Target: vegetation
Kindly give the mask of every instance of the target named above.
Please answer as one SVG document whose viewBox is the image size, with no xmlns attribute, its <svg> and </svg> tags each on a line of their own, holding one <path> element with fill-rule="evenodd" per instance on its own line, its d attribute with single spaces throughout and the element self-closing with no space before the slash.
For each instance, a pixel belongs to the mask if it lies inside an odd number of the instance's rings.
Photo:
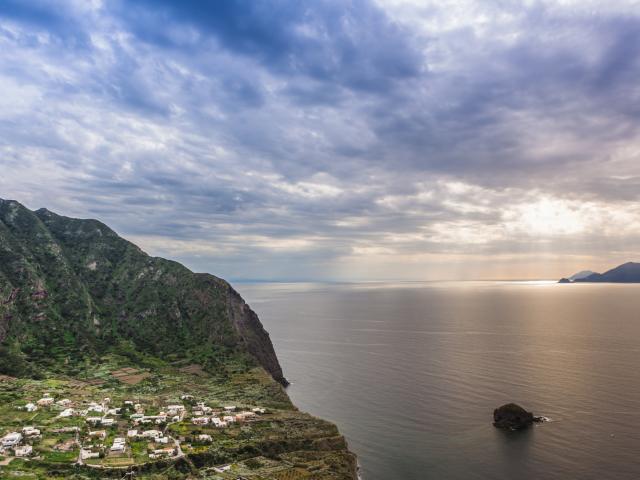
<svg viewBox="0 0 640 480">
<path fill-rule="evenodd" d="M 21 445 L 33 447 L 27 458 L 18 458 L 14 449 L 3 449 L 0 478 L 43 479 L 121 478 L 129 470 L 139 479 L 237 479 L 355 479 L 355 460 L 334 425 L 296 410 L 281 385 L 286 384 L 268 336 L 255 314 L 226 282 L 211 275 L 195 274 L 177 263 L 149 256 L 98 221 L 65 218 L 43 209 L 33 212 L 16 202 L 0 200 L 0 437 L 30 425 L 42 433 L 21 439 Z M 226 404 L 267 407 L 266 414 L 220 428 L 192 423 L 189 416 L 154 424 L 182 453 L 156 454 L 158 447 L 149 438 L 127 438 L 125 452 L 110 451 L 115 439 L 126 437 L 138 405 L 148 415 L 157 414 L 169 404 L 183 404 L 186 411 L 194 411 L 196 399 L 221 412 Z M 107 398 L 121 409 L 105 429 L 105 439 L 92 435 L 86 418 L 89 402 Z M 79 409 L 85 407 L 84 415 L 60 417 L 65 403 L 42 406 L 31 412 L 25 406 L 45 397 L 68 400 Z M 80 461 L 81 447 L 98 456 Z"/>
<path fill-rule="evenodd" d="M 16 202 L 0 200 L 0 373 L 16 376 L 41 376 L 45 373 L 78 374 L 109 351 L 124 356 L 137 365 L 153 368 L 154 358 L 197 363 L 206 370 L 216 371 L 231 362 L 245 370 L 260 364 L 279 381 L 285 381 L 268 336 L 256 316 L 227 282 L 208 274 L 195 274 L 176 262 L 149 256 L 98 221 L 66 218 L 43 209 L 33 212 Z"/>
</svg>

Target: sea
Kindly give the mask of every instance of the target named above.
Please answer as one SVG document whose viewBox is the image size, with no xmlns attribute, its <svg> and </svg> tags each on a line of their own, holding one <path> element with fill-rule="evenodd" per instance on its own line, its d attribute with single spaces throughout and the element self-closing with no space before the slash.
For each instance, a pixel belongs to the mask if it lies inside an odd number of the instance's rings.
<svg viewBox="0 0 640 480">
<path fill-rule="evenodd" d="M 640 479 L 640 285 L 604 284 L 558 284 L 554 282 L 433 282 L 429 283 L 293 284 L 239 284 L 235 286 L 258 314 L 270 335 L 290 386 L 287 391 L 295 404 L 302 410 L 336 423 L 359 459 L 363 480 L 482 479 Z M 551 420 L 517 432 L 501 431 L 492 426 L 493 409 L 511 401 Z"/>
</svg>

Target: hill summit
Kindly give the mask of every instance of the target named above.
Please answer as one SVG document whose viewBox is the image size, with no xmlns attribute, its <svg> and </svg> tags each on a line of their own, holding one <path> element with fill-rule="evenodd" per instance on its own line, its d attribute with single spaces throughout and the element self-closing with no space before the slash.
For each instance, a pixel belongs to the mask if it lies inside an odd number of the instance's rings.
<svg viewBox="0 0 640 480">
<path fill-rule="evenodd" d="M 0 373 L 17 376 L 36 375 L 43 369 L 69 373 L 111 351 L 131 355 L 147 354 L 170 361 L 192 361 L 210 368 L 223 365 L 229 358 L 264 367 L 281 385 L 286 382 L 268 334 L 253 311 L 227 282 L 212 275 L 192 272 L 177 262 L 150 256 L 99 221 L 68 218 L 43 209 L 32 211 L 15 201 L 0 199 Z"/>
<path fill-rule="evenodd" d="M 602 273 L 597 273 L 585 271 L 568 278 L 564 278 L 559 281 L 562 283 L 640 283 L 640 263 L 632 262 L 628 262 Z M 588 273 L 587 276 L 583 274 Z"/>
</svg>

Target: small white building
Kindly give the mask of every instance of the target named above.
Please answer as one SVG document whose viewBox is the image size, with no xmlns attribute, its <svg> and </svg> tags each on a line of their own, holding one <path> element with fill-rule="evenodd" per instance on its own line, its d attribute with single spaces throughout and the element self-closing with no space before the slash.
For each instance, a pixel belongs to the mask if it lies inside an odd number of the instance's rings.
<svg viewBox="0 0 640 480">
<path fill-rule="evenodd" d="M 214 471 L 218 473 L 223 473 L 229 470 L 230 470 L 231 466 L 229 465 L 222 465 L 224 466 L 214 467 Z"/>
<path fill-rule="evenodd" d="M 103 413 L 104 413 L 105 410 L 103 406 L 96 403 L 92 403 L 90 404 L 89 405 L 87 410 L 90 412 Z"/>
<path fill-rule="evenodd" d="M 205 425 L 209 424 L 209 418 L 207 417 L 197 417 L 192 419 L 192 423 L 196 425 Z"/>
<path fill-rule="evenodd" d="M 82 448 L 80 452 L 81 459 L 86 460 L 86 459 L 95 458 L 99 458 L 99 452 L 95 452 L 91 450 Z"/>
<path fill-rule="evenodd" d="M 227 422 L 224 421 L 217 417 L 213 417 L 211 420 L 215 427 L 219 428 L 223 428 L 228 426 Z"/>
<path fill-rule="evenodd" d="M 13 447 L 17 445 L 21 442 L 23 437 L 21 433 L 15 432 L 10 432 L 1 438 L 1 443 L 3 447 L 8 448 Z"/>
<path fill-rule="evenodd" d="M 33 412 L 37 410 L 37 406 L 35 404 L 31 403 L 27 403 L 24 408 L 27 412 Z"/>
<path fill-rule="evenodd" d="M 115 422 L 115 420 L 110 418 L 106 418 L 102 417 L 100 421 L 100 424 L 104 426 L 112 426 Z"/>
<path fill-rule="evenodd" d="M 40 406 L 44 407 L 52 405 L 54 403 L 54 399 L 51 397 L 43 397 L 36 402 L 38 406 Z"/>
<path fill-rule="evenodd" d="M 65 409 L 57 416 L 65 418 L 66 417 L 70 417 L 74 415 L 75 413 L 74 409 L 70 408 L 67 408 Z"/>
<path fill-rule="evenodd" d="M 16 446 L 14 449 L 14 453 L 16 457 L 24 457 L 28 456 L 32 454 L 33 450 L 31 445 L 26 445 L 22 446 Z"/>
<path fill-rule="evenodd" d="M 102 439 L 105 439 L 107 435 L 106 431 L 105 430 L 102 430 L 98 431 L 90 431 L 88 436 Z"/>
<path fill-rule="evenodd" d="M 266 413 L 266 409 L 262 407 L 256 407 L 252 409 L 252 413 L 253 412 L 257 414 L 264 414 Z"/>
<path fill-rule="evenodd" d="M 63 407 L 67 407 L 71 405 L 71 403 L 72 403 L 70 399 L 61 399 L 56 402 L 56 404 Z"/>
<path fill-rule="evenodd" d="M 197 438 L 198 440 L 204 442 L 210 442 L 212 441 L 212 437 L 210 435 L 206 434 L 201 434 L 197 436 Z"/>
<path fill-rule="evenodd" d="M 223 421 L 227 423 L 227 424 L 236 422 L 235 417 L 231 416 L 224 416 L 223 419 Z"/>
<path fill-rule="evenodd" d="M 111 448 L 110 447 L 110 451 L 115 452 L 124 452 L 124 451 L 126 447 L 126 442 L 125 438 L 120 437 L 116 437 L 113 442 L 113 444 Z"/>
<path fill-rule="evenodd" d="M 141 433 L 141 436 L 145 438 L 155 438 L 160 437 L 162 436 L 162 432 L 158 430 L 148 430 Z"/>
<path fill-rule="evenodd" d="M 41 433 L 39 429 L 29 426 L 25 427 L 23 427 L 22 432 L 23 435 L 27 437 L 33 436 L 37 436 Z"/>
<path fill-rule="evenodd" d="M 168 444 L 169 442 L 169 438 L 164 436 L 160 437 L 157 437 L 152 440 L 156 443 L 164 444 Z"/>
<path fill-rule="evenodd" d="M 224 410 L 228 412 L 232 412 L 236 410 L 236 406 L 230 405 L 232 406 L 226 406 L 225 405 Z"/>
<path fill-rule="evenodd" d="M 173 447 L 168 447 L 161 449 L 157 449 L 153 451 L 153 454 L 157 455 L 158 457 L 163 456 L 174 456 L 176 452 L 175 448 Z"/>
<path fill-rule="evenodd" d="M 132 429 L 127 431 L 127 437 L 131 438 L 132 437 L 137 437 L 138 435 L 138 430 L 136 429 Z"/>
<path fill-rule="evenodd" d="M 252 419 L 256 417 L 256 414 L 253 412 L 240 412 L 235 417 L 237 421 L 244 421 Z"/>
</svg>

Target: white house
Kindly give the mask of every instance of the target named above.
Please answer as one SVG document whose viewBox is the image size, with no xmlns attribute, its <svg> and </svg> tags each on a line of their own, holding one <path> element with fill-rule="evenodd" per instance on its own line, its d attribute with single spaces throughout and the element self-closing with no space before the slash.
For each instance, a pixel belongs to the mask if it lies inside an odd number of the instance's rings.
<svg viewBox="0 0 640 480">
<path fill-rule="evenodd" d="M 53 404 L 54 403 L 54 399 L 51 397 L 43 397 L 36 402 L 38 406 L 49 406 Z"/>
<path fill-rule="evenodd" d="M 109 449 L 113 452 L 124 452 L 124 451 L 126 447 L 126 442 L 125 438 L 120 437 L 116 437 L 113 442 L 113 446 Z"/>
<path fill-rule="evenodd" d="M 105 439 L 107 434 L 105 430 L 101 430 L 99 431 L 90 431 L 89 434 L 90 437 L 96 437 L 101 439 Z"/>
<path fill-rule="evenodd" d="M 72 402 L 71 401 L 70 399 L 61 399 L 56 402 L 56 404 L 62 406 L 62 407 L 66 407 L 70 406 Z"/>
<path fill-rule="evenodd" d="M 57 416 L 62 417 L 70 417 L 74 415 L 75 413 L 74 409 L 70 408 L 66 408 Z"/>
<path fill-rule="evenodd" d="M 227 427 L 228 423 L 224 421 L 217 417 L 213 417 L 211 420 L 215 427 L 220 428 Z"/>
<path fill-rule="evenodd" d="M 257 416 L 254 412 L 239 412 L 235 417 L 237 421 L 243 421 L 251 419 Z"/>
<path fill-rule="evenodd" d="M 18 446 L 14 448 L 14 453 L 16 457 L 25 457 L 31 455 L 33 450 L 31 445 L 25 445 L 23 446 Z"/>
<path fill-rule="evenodd" d="M 26 426 L 28 427 L 23 427 L 22 432 L 23 435 L 27 437 L 40 435 L 40 430 L 30 426 Z"/>
<path fill-rule="evenodd" d="M 110 418 L 106 418 L 102 417 L 100 421 L 100 424 L 104 426 L 112 426 L 115 422 L 115 420 Z"/>
<path fill-rule="evenodd" d="M 165 408 L 169 411 L 171 411 L 180 412 L 185 410 L 185 407 L 182 405 L 169 405 Z"/>
<path fill-rule="evenodd" d="M 162 432 L 161 432 L 157 430 L 148 430 L 141 433 L 141 436 L 147 438 L 154 438 L 162 436 Z"/>
<path fill-rule="evenodd" d="M 164 437 L 157 437 L 152 440 L 156 443 L 164 444 L 168 444 L 170 438 L 162 436 Z"/>
<path fill-rule="evenodd" d="M 197 439 L 200 441 L 206 442 L 210 442 L 212 441 L 212 437 L 210 435 L 206 434 L 201 434 L 197 436 Z"/>
<path fill-rule="evenodd" d="M 104 407 L 94 402 L 92 402 L 88 407 L 88 411 L 90 411 L 98 413 L 103 413 L 104 411 Z"/>
<path fill-rule="evenodd" d="M 24 408 L 28 412 L 33 412 L 37 410 L 37 406 L 35 404 L 31 403 L 27 403 Z"/>
<path fill-rule="evenodd" d="M 87 449 L 81 449 L 80 453 L 81 459 L 85 460 L 86 459 L 95 458 L 99 458 L 99 452 L 95 452 L 91 450 Z"/>
<path fill-rule="evenodd" d="M 7 447 L 13 447 L 19 444 L 23 438 L 21 433 L 15 432 L 11 432 L 7 434 L 1 439 L 2 446 L 6 448 Z"/>
<path fill-rule="evenodd" d="M 137 437 L 138 435 L 138 431 L 137 429 L 127 430 L 127 437 Z"/>
<path fill-rule="evenodd" d="M 256 407 L 252 409 L 252 413 L 253 412 L 257 414 L 262 414 L 266 413 L 266 409 L 262 407 Z"/>
<path fill-rule="evenodd" d="M 192 423 L 196 425 L 207 425 L 209 422 L 209 418 L 207 417 L 197 417 L 192 419 Z"/>
</svg>

